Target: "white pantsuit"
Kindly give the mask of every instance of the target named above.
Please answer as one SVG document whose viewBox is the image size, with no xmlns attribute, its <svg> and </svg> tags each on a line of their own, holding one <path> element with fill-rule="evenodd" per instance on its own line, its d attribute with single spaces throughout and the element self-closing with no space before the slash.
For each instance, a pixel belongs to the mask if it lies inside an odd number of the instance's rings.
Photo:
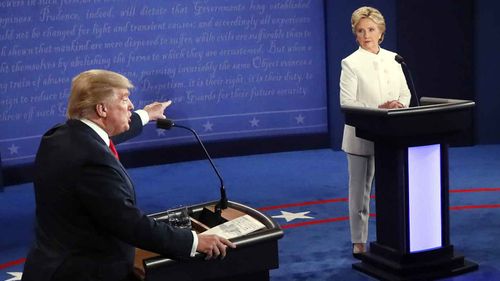
<svg viewBox="0 0 500 281">
<path fill-rule="evenodd" d="M 349 181 L 349 211 L 350 223 L 351 239 L 352 243 L 364 243 L 367 241 L 368 231 L 369 207 L 371 188 L 375 172 L 374 155 L 361 156 L 353 154 L 347 154 L 348 161 Z"/>
<path fill-rule="evenodd" d="M 376 108 L 380 105 L 388 101 L 396 100 L 407 107 L 411 97 L 401 65 L 395 61 L 396 53 L 380 48 L 378 55 L 360 48 L 344 59 L 341 64 L 342 68 L 340 80 L 340 104 L 344 105 Z M 342 144 L 342 150 L 346 152 L 348 157 L 349 183 L 349 212 L 352 243 L 366 243 L 368 232 L 369 207 L 371 188 L 375 171 L 374 158 L 374 147 L 372 142 L 355 136 L 355 127 L 345 125 Z"/>
</svg>

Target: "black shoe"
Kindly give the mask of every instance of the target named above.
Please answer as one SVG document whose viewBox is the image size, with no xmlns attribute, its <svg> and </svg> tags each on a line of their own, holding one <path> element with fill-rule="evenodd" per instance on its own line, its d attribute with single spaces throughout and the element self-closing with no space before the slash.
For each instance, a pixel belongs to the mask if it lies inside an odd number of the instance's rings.
<svg viewBox="0 0 500 281">
<path fill-rule="evenodd" d="M 364 253 L 352 253 L 353 257 L 356 259 L 361 260 L 361 258 Z"/>
</svg>

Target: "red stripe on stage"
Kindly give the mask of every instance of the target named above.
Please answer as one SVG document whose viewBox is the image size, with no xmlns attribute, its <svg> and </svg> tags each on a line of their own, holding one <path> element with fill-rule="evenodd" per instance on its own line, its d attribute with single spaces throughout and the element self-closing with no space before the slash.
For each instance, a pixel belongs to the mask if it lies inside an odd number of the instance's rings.
<svg viewBox="0 0 500 281">
<path fill-rule="evenodd" d="M 344 202 L 348 202 L 348 198 L 333 198 L 335 199 L 330 199 L 313 201 L 309 201 L 297 203 L 293 203 L 280 205 L 256 208 L 261 211 L 266 211 L 278 209 L 283 209 L 293 207 L 299 207 L 313 205 L 326 204 L 331 203 Z M 373 195 L 369 197 L 373 198 L 372 199 L 376 197 Z"/>
<path fill-rule="evenodd" d="M 448 209 L 452 210 L 460 210 L 477 209 L 485 209 L 500 208 L 500 204 L 487 204 L 485 205 L 476 205 L 458 206 L 453 206 Z"/>
<path fill-rule="evenodd" d="M 350 218 L 346 216 L 344 217 L 332 218 L 320 220 L 316 220 L 299 223 L 292 224 L 288 224 L 280 225 L 282 229 L 285 229 L 305 226 L 321 224 L 335 222 L 348 220 Z M 487 204 L 485 205 L 477 205 L 457 206 L 453 206 L 448 209 L 452 210 L 459 210 L 482 209 L 487 209 L 500 208 L 500 204 Z M 369 216 L 372 217 L 376 217 L 376 214 L 371 213 Z"/>
<path fill-rule="evenodd" d="M 12 261 L 2 264 L 0 264 L 0 270 L 6 268 L 17 265 L 24 263 L 26 260 L 26 258 L 20 258 L 20 259 Z"/>
<path fill-rule="evenodd" d="M 342 202 L 346 202 L 349 200 L 346 198 L 336 198 L 334 199 L 320 200 L 314 201 L 310 201 L 298 203 L 293 203 L 280 205 L 264 207 L 258 208 L 258 210 L 263 211 L 265 211 L 277 209 L 281 209 L 293 207 L 299 207 L 313 205 L 325 204 L 330 203 Z"/>
<path fill-rule="evenodd" d="M 500 188 L 476 188 L 472 189 L 456 189 L 448 191 L 451 193 L 459 193 L 476 192 L 493 192 L 500 191 Z"/>
<path fill-rule="evenodd" d="M 283 229 L 299 227 L 311 225 L 321 224 L 335 222 L 350 220 L 349 219 L 348 215 L 343 217 L 331 218 L 319 220 L 308 221 L 300 223 L 290 224 L 285 224 L 279 226 Z M 370 213 L 372 214 L 369 214 L 370 217 L 376 217 L 376 214 Z"/>
<path fill-rule="evenodd" d="M 330 219 L 316 220 L 299 223 L 287 224 L 281 225 L 281 228 L 284 229 L 299 227 L 312 225 L 328 223 L 334 222 L 343 221 L 349 220 L 349 217 L 345 216 L 346 217 L 328 218 Z"/>
<path fill-rule="evenodd" d="M 261 207 L 256 209 L 262 211 L 266 211 L 278 209 L 282 209 L 294 207 L 299 207 L 313 205 L 333 203 L 342 202 L 348 202 L 348 198 L 334 198 L 332 199 L 320 200 L 286 204 L 273 206 Z M 450 190 L 449 193 L 462 193 L 483 192 L 495 192 L 500 191 L 500 188 L 474 188 L 472 189 L 458 189 Z M 373 199 L 376 197 L 373 195 L 369 197 Z"/>
</svg>

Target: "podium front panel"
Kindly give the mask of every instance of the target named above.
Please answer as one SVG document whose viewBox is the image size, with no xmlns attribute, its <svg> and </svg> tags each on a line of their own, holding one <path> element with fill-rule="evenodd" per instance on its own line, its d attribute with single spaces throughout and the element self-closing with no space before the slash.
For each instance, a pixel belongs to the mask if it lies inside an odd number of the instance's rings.
<svg viewBox="0 0 500 281">
<path fill-rule="evenodd" d="M 442 231 L 441 180 L 441 147 L 438 143 L 434 145 L 420 146 L 408 148 L 408 177 L 409 227 L 409 248 L 410 252 L 417 252 L 437 248 L 442 246 Z"/>
</svg>

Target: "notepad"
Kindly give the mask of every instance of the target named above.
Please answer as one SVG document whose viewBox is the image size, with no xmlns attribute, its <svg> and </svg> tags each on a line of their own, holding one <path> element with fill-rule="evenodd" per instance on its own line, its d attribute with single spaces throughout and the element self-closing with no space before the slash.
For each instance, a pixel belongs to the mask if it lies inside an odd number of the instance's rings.
<svg viewBox="0 0 500 281">
<path fill-rule="evenodd" d="M 242 236 L 264 228 L 266 226 L 259 221 L 249 215 L 245 215 L 232 220 L 231 220 L 212 228 L 202 233 L 205 234 L 215 234 L 224 238 L 229 239 Z"/>
</svg>

